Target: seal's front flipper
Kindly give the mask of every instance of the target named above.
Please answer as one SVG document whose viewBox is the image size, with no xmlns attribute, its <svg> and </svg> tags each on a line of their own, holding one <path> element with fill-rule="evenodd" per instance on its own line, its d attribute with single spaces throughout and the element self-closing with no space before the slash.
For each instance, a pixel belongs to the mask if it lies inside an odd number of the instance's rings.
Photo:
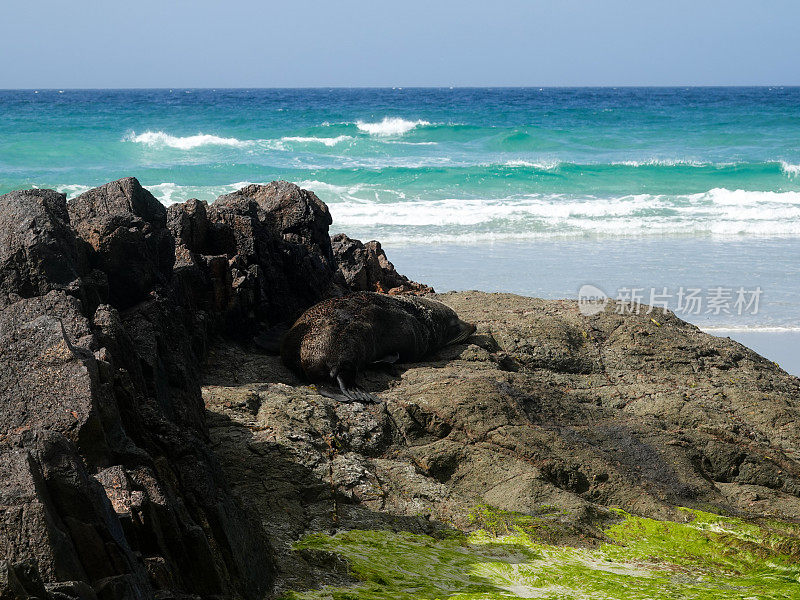
<svg viewBox="0 0 800 600">
<path fill-rule="evenodd" d="M 253 343 L 260 348 L 270 354 L 280 354 L 283 340 L 291 327 L 285 323 L 281 323 L 267 328 L 261 328 L 253 338 Z"/>
<path fill-rule="evenodd" d="M 366 403 L 379 403 L 380 399 L 370 393 L 365 391 L 354 385 L 347 387 L 341 375 L 338 375 L 336 379 L 342 394 L 351 401 Z"/>
<path fill-rule="evenodd" d="M 388 364 L 393 364 L 398 361 L 399 357 L 399 353 L 393 353 L 395 354 L 388 355 L 380 359 L 373 362 L 373 364 L 385 363 Z"/>
</svg>

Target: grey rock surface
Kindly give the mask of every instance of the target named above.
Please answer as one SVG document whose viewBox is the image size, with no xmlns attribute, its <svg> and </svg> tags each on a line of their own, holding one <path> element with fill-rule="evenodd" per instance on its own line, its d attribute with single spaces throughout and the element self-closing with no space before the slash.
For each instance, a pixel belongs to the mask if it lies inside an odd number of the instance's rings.
<svg viewBox="0 0 800 600">
<path fill-rule="evenodd" d="M 437 296 L 465 319 L 478 323 L 478 332 L 465 344 L 445 348 L 424 362 L 365 373 L 360 385 L 385 400 L 382 405 L 343 404 L 321 396 L 286 370 L 276 357 L 249 353 L 231 344 L 213 349 L 204 388 L 212 442 L 238 498 L 259 515 L 265 528 L 273 532 L 284 586 L 301 586 L 328 580 L 314 558 L 288 552 L 291 542 L 308 532 L 352 528 L 392 528 L 431 532 L 444 527 L 470 528 L 470 510 L 482 504 L 532 515 L 556 506 L 565 527 L 586 544 L 603 537 L 596 526 L 610 517 L 609 506 L 660 519 L 681 518 L 675 507 L 685 506 L 754 518 L 768 515 L 795 521 L 800 515 L 800 380 L 735 341 L 706 334 L 668 313 L 618 315 L 610 310 L 590 318 L 582 315 L 574 301 L 547 301 L 504 294 L 461 292 Z"/>
</svg>

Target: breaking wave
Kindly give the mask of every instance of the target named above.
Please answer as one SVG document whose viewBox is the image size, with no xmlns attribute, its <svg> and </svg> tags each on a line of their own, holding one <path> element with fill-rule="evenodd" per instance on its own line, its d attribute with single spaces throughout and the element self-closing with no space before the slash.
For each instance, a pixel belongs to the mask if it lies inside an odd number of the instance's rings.
<svg viewBox="0 0 800 600">
<path fill-rule="evenodd" d="M 161 131 L 147 131 L 141 134 L 137 134 L 131 131 L 123 140 L 153 147 L 169 147 L 184 150 L 188 150 L 206 146 L 220 146 L 241 147 L 251 145 L 253 141 L 241 140 L 234 138 L 228 138 L 199 133 L 191 136 L 174 136 Z"/>
<path fill-rule="evenodd" d="M 612 198 L 578 197 L 556 194 L 540 194 L 494 199 L 452 199 L 432 200 L 416 199 L 403 201 L 385 196 L 382 202 L 368 201 L 368 195 L 381 197 L 378 191 L 349 189 L 347 193 L 337 190 L 318 188 L 319 195 L 328 202 L 337 228 L 359 232 L 367 230 L 379 232 L 382 239 L 396 243 L 412 243 L 427 241 L 474 243 L 480 241 L 537 239 L 541 238 L 685 236 L 736 237 L 800 237 L 800 192 L 755 192 L 717 188 L 703 193 L 673 196 L 641 194 Z"/>
<path fill-rule="evenodd" d="M 781 160 L 781 170 L 787 175 L 791 177 L 795 176 L 800 175 L 800 164 L 791 164 Z"/>
<path fill-rule="evenodd" d="M 371 135 L 383 136 L 402 135 L 420 126 L 427 126 L 432 123 L 422 120 L 411 121 L 396 117 L 385 117 L 382 121 L 373 123 L 361 121 L 357 121 L 356 125 L 358 129 Z"/>
<path fill-rule="evenodd" d="M 545 161 L 537 162 L 522 160 L 509 160 L 500 166 L 513 167 L 525 167 L 540 170 L 548 171 L 556 169 L 564 163 L 557 161 Z"/>
<path fill-rule="evenodd" d="M 311 143 L 322 144 L 328 147 L 332 147 L 340 143 L 353 139 L 352 137 L 344 135 L 333 137 L 315 137 L 293 136 L 289 136 L 281 138 L 280 142 Z"/>
</svg>

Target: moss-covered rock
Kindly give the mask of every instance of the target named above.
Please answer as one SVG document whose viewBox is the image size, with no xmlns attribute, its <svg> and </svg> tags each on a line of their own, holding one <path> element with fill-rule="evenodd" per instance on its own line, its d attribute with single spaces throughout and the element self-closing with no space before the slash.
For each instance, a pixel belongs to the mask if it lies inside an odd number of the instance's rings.
<svg viewBox="0 0 800 600">
<path fill-rule="evenodd" d="M 325 599 L 346 600 L 406 600 L 520 598 L 662 600 L 688 599 L 752 600 L 800 598 L 800 564 L 796 553 L 800 539 L 796 525 L 772 522 L 763 526 L 699 511 L 684 511 L 688 521 L 681 523 L 643 518 L 620 512 L 621 520 L 604 531 L 610 541 L 594 549 L 558 546 L 537 541 L 529 532 L 530 517 L 482 510 L 483 518 L 508 530 L 500 537 L 483 528 L 463 537 L 453 536 L 441 540 L 430 536 L 382 531 L 347 531 L 333 535 L 315 534 L 304 537 L 295 547 L 335 552 L 346 559 L 357 582 L 352 585 L 289 593 L 285 597 L 300 600 Z"/>
</svg>

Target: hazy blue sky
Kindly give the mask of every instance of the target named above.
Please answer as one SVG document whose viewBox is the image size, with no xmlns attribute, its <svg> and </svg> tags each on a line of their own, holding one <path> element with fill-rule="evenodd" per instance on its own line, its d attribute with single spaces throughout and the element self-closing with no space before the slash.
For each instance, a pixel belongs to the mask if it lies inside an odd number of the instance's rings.
<svg viewBox="0 0 800 600">
<path fill-rule="evenodd" d="M 504 85 L 701 85 L 800 84 L 800 3 L 796 0 L 392 0 L 285 0 L 278 2 L 260 0 L 137 0 L 131 3 L 101 0 L 4 0 L 0 30 L 0 88 L 39 87 L 208 87 Z"/>
</svg>

